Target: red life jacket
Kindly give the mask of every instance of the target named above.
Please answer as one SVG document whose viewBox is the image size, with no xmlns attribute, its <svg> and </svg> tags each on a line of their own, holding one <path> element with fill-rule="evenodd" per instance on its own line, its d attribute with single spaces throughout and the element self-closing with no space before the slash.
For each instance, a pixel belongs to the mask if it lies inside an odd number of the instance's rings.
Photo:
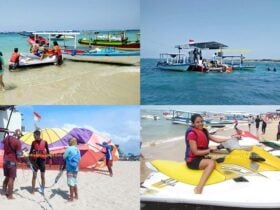
<svg viewBox="0 0 280 210">
<path fill-rule="evenodd" d="M 186 145 L 185 160 L 188 162 L 190 162 L 196 157 L 192 152 L 190 148 L 188 136 L 189 133 L 192 132 L 196 135 L 197 138 L 191 140 L 196 140 L 197 147 L 199 150 L 203 150 L 208 149 L 209 142 L 209 138 L 207 133 L 206 135 L 207 130 L 205 129 L 201 130 L 193 127 L 190 127 L 187 131 L 185 137 Z"/>
<path fill-rule="evenodd" d="M 46 145 L 46 141 L 42 140 L 38 141 L 39 140 L 36 140 L 32 142 L 33 150 L 32 155 L 33 159 L 41 158 L 42 159 L 46 159 L 47 157 Z"/>
<path fill-rule="evenodd" d="M 13 52 L 10 59 L 10 62 L 16 63 L 19 62 L 19 55 L 20 57 L 19 53 L 17 53 Z"/>
</svg>

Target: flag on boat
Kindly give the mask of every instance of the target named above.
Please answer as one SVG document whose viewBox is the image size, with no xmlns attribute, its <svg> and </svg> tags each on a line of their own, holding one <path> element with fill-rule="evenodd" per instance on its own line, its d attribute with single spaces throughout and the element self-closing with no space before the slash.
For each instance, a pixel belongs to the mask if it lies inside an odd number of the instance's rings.
<svg viewBox="0 0 280 210">
<path fill-rule="evenodd" d="M 189 39 L 189 44 L 194 44 L 196 42 L 192 39 Z"/>
<path fill-rule="evenodd" d="M 42 117 L 36 112 L 33 112 L 34 116 L 34 121 L 40 121 Z"/>
</svg>

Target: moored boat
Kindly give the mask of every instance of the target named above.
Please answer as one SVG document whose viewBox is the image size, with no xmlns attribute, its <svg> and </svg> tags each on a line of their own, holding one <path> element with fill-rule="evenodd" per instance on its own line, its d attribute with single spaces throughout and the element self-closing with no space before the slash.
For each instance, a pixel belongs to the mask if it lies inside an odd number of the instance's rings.
<svg viewBox="0 0 280 210">
<path fill-rule="evenodd" d="M 113 48 L 94 48 L 96 49 L 86 50 L 75 50 L 77 49 L 70 50 L 62 50 L 63 56 L 63 58 L 75 61 L 84 61 L 88 62 L 105 63 L 113 64 L 128 65 L 132 65 L 136 64 L 140 62 L 140 52 L 133 52 L 123 51 L 117 50 Z"/>
</svg>

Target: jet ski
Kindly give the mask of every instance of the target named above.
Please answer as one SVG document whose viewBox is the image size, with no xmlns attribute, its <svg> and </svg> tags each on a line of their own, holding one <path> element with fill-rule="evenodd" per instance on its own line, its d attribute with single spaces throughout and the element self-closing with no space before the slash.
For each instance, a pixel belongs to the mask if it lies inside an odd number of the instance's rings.
<svg viewBox="0 0 280 210">
<path fill-rule="evenodd" d="M 10 62 L 9 66 L 9 70 L 14 70 L 18 68 L 29 67 L 34 66 L 38 66 L 54 64 L 57 62 L 57 57 L 54 55 L 52 55 L 45 57 L 42 59 L 38 56 L 35 55 L 31 53 L 21 53 L 19 60 L 19 64 L 18 64 L 11 62 Z"/>
<path fill-rule="evenodd" d="M 146 163 L 146 166 L 153 171 L 142 184 L 140 192 L 142 204 L 161 203 L 175 203 L 214 206 L 246 208 L 269 208 L 280 208 L 280 203 L 277 186 L 280 186 L 280 159 L 274 156 L 260 147 L 254 146 L 249 150 L 244 150 L 241 148 L 227 148 L 226 144 L 220 146 L 231 151 L 224 157 L 216 159 L 216 167 L 207 181 L 202 194 L 195 194 L 193 190 L 195 185 L 197 185 L 203 172 L 202 170 L 193 170 L 188 168 L 185 162 L 179 162 L 168 160 L 156 160 Z"/>
</svg>

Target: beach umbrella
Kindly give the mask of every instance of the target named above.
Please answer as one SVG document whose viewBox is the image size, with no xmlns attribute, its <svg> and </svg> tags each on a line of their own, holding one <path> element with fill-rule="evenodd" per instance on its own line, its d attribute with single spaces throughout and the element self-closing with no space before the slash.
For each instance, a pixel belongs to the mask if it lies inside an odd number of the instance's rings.
<svg viewBox="0 0 280 210">
<path fill-rule="evenodd" d="M 41 138 L 46 141 L 49 145 L 55 142 L 56 142 L 65 136 L 69 131 L 70 130 L 58 128 L 46 128 L 39 131 L 41 131 Z M 25 134 L 19 139 L 26 145 L 31 146 L 31 145 L 34 140 L 33 132 L 29 132 Z"/>
</svg>

